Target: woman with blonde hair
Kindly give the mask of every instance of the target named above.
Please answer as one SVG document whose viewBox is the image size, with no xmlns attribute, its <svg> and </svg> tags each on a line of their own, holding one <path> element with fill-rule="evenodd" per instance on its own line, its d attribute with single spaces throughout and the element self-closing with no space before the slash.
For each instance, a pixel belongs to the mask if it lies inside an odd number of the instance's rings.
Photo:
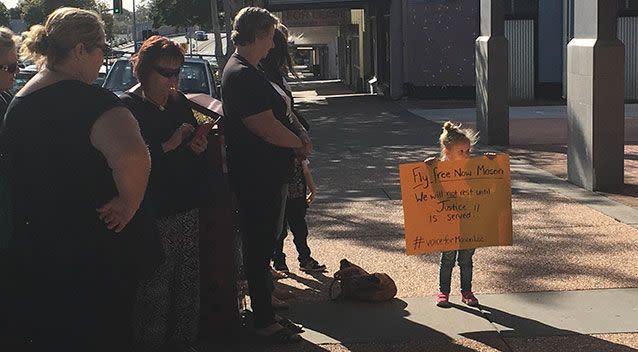
<svg viewBox="0 0 638 352">
<path fill-rule="evenodd" d="M 139 210 L 146 190 L 150 167 L 149 154 L 135 119 L 114 94 L 91 84 L 95 80 L 108 48 L 102 23 L 97 13 L 69 7 L 57 9 L 49 15 L 44 25 L 34 25 L 26 35 L 20 51 L 23 58 L 35 61 L 41 70 L 16 95 L 7 112 L 2 128 L 6 141 L 14 234 L 9 249 L 12 279 L 9 320 L 15 330 L 11 334 L 17 342 L 28 341 L 30 350 L 65 351 L 131 351 L 130 315 L 138 280 L 153 270 L 160 258 L 159 244 Z"/>
</svg>

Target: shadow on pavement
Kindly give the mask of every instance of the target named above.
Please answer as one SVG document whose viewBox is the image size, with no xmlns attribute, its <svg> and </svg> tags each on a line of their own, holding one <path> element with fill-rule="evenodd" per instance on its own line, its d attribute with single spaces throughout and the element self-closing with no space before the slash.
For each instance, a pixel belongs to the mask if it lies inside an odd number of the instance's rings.
<svg viewBox="0 0 638 352">
<path fill-rule="evenodd" d="M 406 310 L 408 303 L 397 298 L 387 302 L 369 303 L 365 302 L 337 301 L 327 304 L 323 304 L 320 308 L 321 314 L 316 313 L 318 308 L 311 305 L 297 306 L 291 319 L 315 333 L 319 333 L 324 336 L 312 338 L 327 343 L 337 343 L 346 347 L 351 351 L 370 351 L 370 345 L 378 346 L 379 351 L 390 350 L 403 350 L 397 346 L 415 341 L 427 341 L 427 345 L 436 345 L 438 351 L 472 351 L 474 350 L 457 344 L 453 338 L 437 330 L 407 319 L 411 314 Z M 491 337 L 497 337 L 497 333 L 493 332 Z"/>
<path fill-rule="evenodd" d="M 569 340 L 575 340 L 587 347 L 589 351 L 602 351 L 625 352 L 636 351 L 635 349 L 591 336 L 572 331 L 554 327 L 533 319 L 523 317 L 506 312 L 493 307 L 481 305 L 480 310 L 464 306 L 457 304 L 451 303 L 452 308 L 484 318 L 494 325 L 500 335 L 508 345 L 511 351 L 522 351 L 518 347 L 512 346 L 508 340 L 530 340 L 537 339 L 542 341 L 543 338 L 561 336 L 570 336 Z M 492 340 L 484 338 L 485 334 L 482 332 L 463 333 L 462 336 L 485 344 L 495 348 L 499 347 L 490 345 Z M 565 346 L 561 351 L 578 351 L 572 346 Z M 552 339 L 546 339 L 548 344 L 553 343 L 548 341 Z"/>
</svg>

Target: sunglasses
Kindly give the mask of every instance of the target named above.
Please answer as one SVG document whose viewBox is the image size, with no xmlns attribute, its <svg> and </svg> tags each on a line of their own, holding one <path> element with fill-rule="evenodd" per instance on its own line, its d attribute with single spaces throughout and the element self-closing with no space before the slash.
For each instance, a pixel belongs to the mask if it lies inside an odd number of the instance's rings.
<svg viewBox="0 0 638 352">
<path fill-rule="evenodd" d="M 154 67 L 154 69 L 157 73 L 166 78 L 168 78 L 177 77 L 180 73 L 181 72 L 181 68 L 173 69 L 169 69 L 161 67 L 157 66 L 159 67 Z"/>
<path fill-rule="evenodd" d="M 19 71 L 18 62 L 6 65 L 0 65 L 0 70 L 8 73 L 13 74 Z"/>
</svg>

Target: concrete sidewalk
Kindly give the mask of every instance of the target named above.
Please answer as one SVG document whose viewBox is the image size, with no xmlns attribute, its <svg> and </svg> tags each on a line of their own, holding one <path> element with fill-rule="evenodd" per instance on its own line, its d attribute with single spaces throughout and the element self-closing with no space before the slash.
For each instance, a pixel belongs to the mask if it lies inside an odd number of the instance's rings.
<svg viewBox="0 0 638 352">
<path fill-rule="evenodd" d="M 566 144 L 568 136 L 567 127 L 567 106 L 544 106 L 510 107 L 510 145 L 531 145 Z M 462 122 L 465 126 L 475 128 L 476 112 L 475 108 L 456 108 L 434 109 L 422 106 L 419 101 L 401 102 L 402 106 L 412 113 L 423 118 L 440 123 L 450 120 L 457 122 Z M 638 104 L 625 104 L 625 139 L 627 143 L 638 143 Z"/>
<path fill-rule="evenodd" d="M 303 343 L 287 346 L 234 346 L 229 350 L 262 351 L 446 351 L 638 351 L 638 251 L 638 209 L 601 194 L 585 191 L 568 183 L 556 174 L 535 166 L 537 161 L 521 147 L 511 154 L 514 246 L 479 248 L 474 257 L 473 289 L 483 305 L 481 311 L 458 304 L 449 310 L 435 307 L 434 297 L 438 289 L 438 253 L 406 257 L 403 233 L 403 214 L 399 190 L 398 165 L 423 159 L 439 152 L 438 139 L 442 125 L 406 110 L 406 106 L 374 96 L 347 96 L 347 89 L 336 83 L 298 84 L 298 108 L 310 122 L 315 151 L 310 163 L 318 189 L 317 200 L 308 210 L 309 242 L 313 257 L 328 266 L 328 272 L 311 275 L 298 270 L 292 236 L 286 238 L 285 247 L 291 272 L 288 279 L 278 281 L 277 286 L 293 295 L 290 311 L 281 313 L 306 326 Z M 341 258 L 346 258 L 371 272 L 385 272 L 395 280 L 398 288 L 397 299 L 387 303 L 370 304 L 329 301 L 327 291 Z M 458 269 L 454 270 L 452 292 L 458 292 Z M 459 295 L 452 297 L 452 302 L 459 302 Z"/>
<path fill-rule="evenodd" d="M 470 339 L 479 342 L 496 341 L 489 346 L 498 349 L 507 344 L 507 339 L 577 335 L 617 334 L 638 331 L 638 288 L 561 292 L 542 292 L 482 295 L 479 309 L 468 307 L 459 302 L 458 296 L 452 298 L 452 308 L 444 309 L 436 307 L 430 298 L 405 298 L 383 303 L 328 302 L 295 306 L 289 314 L 290 318 L 304 325 L 306 331 L 303 335 L 304 339 L 316 345 L 329 344 L 339 344 L 344 345 L 377 342 L 404 342 L 412 340 L 428 340 L 437 341 Z"/>
</svg>

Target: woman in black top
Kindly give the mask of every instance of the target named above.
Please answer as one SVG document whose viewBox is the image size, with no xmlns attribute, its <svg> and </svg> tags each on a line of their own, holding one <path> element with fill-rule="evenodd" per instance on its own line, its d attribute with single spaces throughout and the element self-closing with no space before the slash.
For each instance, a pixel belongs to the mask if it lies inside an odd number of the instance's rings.
<svg viewBox="0 0 638 352">
<path fill-rule="evenodd" d="M 6 142 L 0 133 L 0 286 L 8 285 L 10 281 L 6 271 L 7 265 L 7 246 L 11 237 L 12 232 L 10 218 L 10 206 L 9 189 L 7 177 Z M 8 29 L 4 27 L 0 27 L 0 125 L 3 120 L 6 110 L 12 97 L 9 91 L 14 86 L 15 75 L 18 70 L 16 52 L 16 44 L 14 38 L 14 34 Z M 0 323 L 0 331 L 6 331 L 10 323 L 7 319 L 3 319 Z M 6 298 L 2 295 L 5 293 L 0 291 L 0 302 L 6 302 Z M 9 338 L 0 333 L 0 340 Z"/>
<path fill-rule="evenodd" d="M 15 77 L 19 69 L 17 65 L 16 44 L 17 37 L 7 27 L 0 27 L 0 119 L 3 118 L 5 114 L 12 97 L 9 91 L 14 87 Z"/>
<path fill-rule="evenodd" d="M 45 26 L 36 25 L 27 33 L 21 51 L 25 58 L 32 59 L 43 68 L 16 95 L 9 107 L 2 129 L 7 142 L 8 172 L 11 194 L 14 234 L 9 250 L 12 268 L 12 296 L 1 306 L 13 309 L 3 320 L 10 321 L 16 343 L 30 341 L 29 350 L 42 351 L 131 351 L 130 315 L 138 279 L 157 264 L 160 252 L 138 211 L 146 188 L 150 166 L 150 159 L 136 121 L 131 114 L 111 92 L 91 84 L 97 77 L 107 47 L 102 23 L 97 13 L 73 8 L 60 8 L 48 16 Z"/>
<path fill-rule="evenodd" d="M 16 38 L 10 30 L 4 27 L 0 27 L 0 123 L 3 119 L 12 97 L 9 91 L 14 85 L 16 73 L 20 70 L 17 65 L 16 46 Z M 9 208 L 9 202 L 8 187 L 6 177 L 6 159 L 5 161 L 6 148 L 4 140 L 0 134 L 0 256 L 0 260 L 4 260 L 5 256 L 4 252 L 10 235 Z M 0 262 L 1 267 L 3 262 Z"/>
<path fill-rule="evenodd" d="M 234 20 L 232 39 L 237 48 L 225 66 L 222 78 L 222 93 L 225 118 L 225 128 L 228 153 L 230 180 L 239 203 L 243 224 L 244 246 L 244 262 L 255 321 L 256 333 L 271 342 L 279 343 L 298 340 L 299 336 L 292 330 L 283 326 L 275 320 L 271 299 L 272 286 L 270 282 L 269 270 L 275 238 L 281 229 L 283 217 L 283 208 L 287 192 L 287 184 L 291 174 L 295 148 L 303 148 L 303 143 L 291 130 L 292 122 L 287 114 L 288 106 L 257 67 L 259 62 L 273 46 L 273 36 L 278 19 L 264 9 L 253 7 L 241 9 Z"/>
<path fill-rule="evenodd" d="M 120 98 L 133 113 L 140 125 L 141 131 L 151 153 L 152 167 L 147 194 L 148 205 L 159 230 L 166 260 L 150 280 L 141 283 L 135 312 L 135 337 L 138 351 L 155 351 L 165 348 L 185 348 L 196 343 L 198 332 L 200 297 L 199 256 L 199 208 L 204 200 L 204 184 L 205 166 L 203 153 L 207 147 L 207 137 L 190 138 L 197 124 L 187 98 L 177 90 L 180 70 L 184 60 L 183 52 L 178 44 L 164 37 L 152 36 L 143 43 L 138 53 L 132 59 L 134 72 L 140 83 Z"/>
</svg>

